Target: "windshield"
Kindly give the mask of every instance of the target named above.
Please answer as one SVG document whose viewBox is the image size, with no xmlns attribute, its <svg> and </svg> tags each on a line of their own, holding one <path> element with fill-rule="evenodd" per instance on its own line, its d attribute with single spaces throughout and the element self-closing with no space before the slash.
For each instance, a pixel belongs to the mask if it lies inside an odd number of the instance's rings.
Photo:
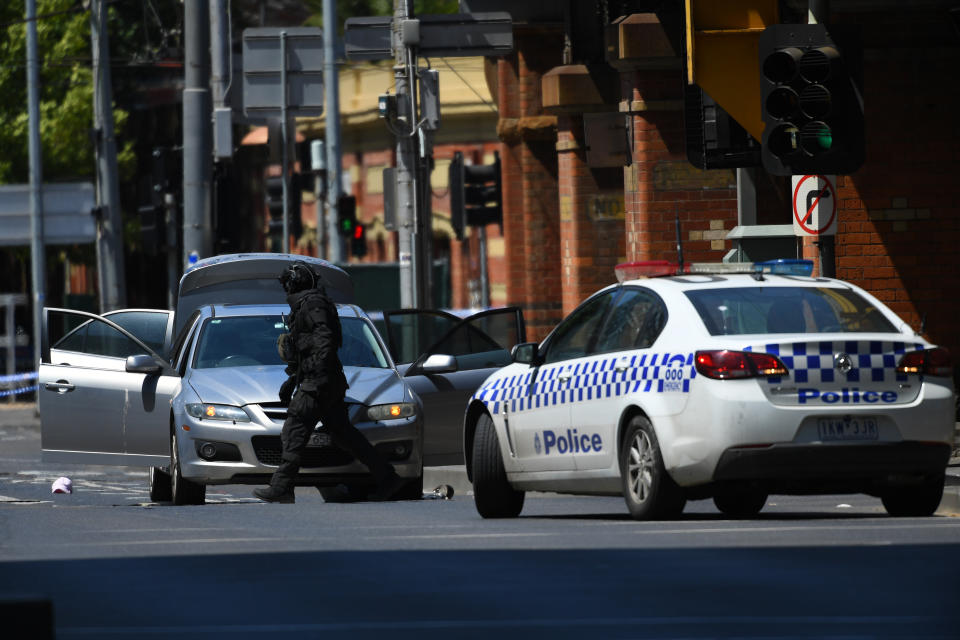
<svg viewBox="0 0 960 640">
<path fill-rule="evenodd" d="M 194 369 L 242 366 L 285 365 L 278 353 L 276 344 L 279 335 L 288 331 L 281 316 L 237 316 L 239 317 L 210 318 L 205 321 L 198 342 L 193 364 Z M 343 344 L 337 352 L 343 366 L 383 368 L 389 367 L 388 361 L 370 325 L 361 318 L 341 318 Z"/>
<path fill-rule="evenodd" d="M 895 333 L 896 329 L 877 308 L 855 292 L 845 289 L 809 287 L 758 287 L 749 287 L 694 290 L 685 292 L 711 335 L 765 334 L 842 332 Z"/>
</svg>

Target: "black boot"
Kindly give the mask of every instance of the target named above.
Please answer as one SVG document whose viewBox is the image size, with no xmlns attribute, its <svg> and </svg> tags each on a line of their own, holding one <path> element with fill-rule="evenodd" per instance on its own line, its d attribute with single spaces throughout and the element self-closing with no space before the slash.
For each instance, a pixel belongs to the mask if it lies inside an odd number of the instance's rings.
<svg viewBox="0 0 960 640">
<path fill-rule="evenodd" d="M 294 490 L 296 477 L 299 470 L 299 465 L 290 461 L 282 460 L 277 470 L 273 475 L 268 487 L 255 489 L 252 494 L 257 498 L 266 502 L 291 504 L 295 502 L 295 495 Z"/>
<path fill-rule="evenodd" d="M 387 501 L 395 498 L 407 484 L 407 480 L 399 476 L 395 471 L 391 465 L 387 465 L 389 471 L 379 474 L 377 488 L 368 498 L 372 501 Z"/>
</svg>

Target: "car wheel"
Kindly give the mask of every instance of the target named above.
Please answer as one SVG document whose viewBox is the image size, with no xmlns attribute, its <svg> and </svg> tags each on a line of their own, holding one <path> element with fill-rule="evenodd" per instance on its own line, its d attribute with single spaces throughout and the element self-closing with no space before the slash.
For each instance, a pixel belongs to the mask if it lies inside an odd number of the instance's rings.
<svg viewBox="0 0 960 640">
<path fill-rule="evenodd" d="M 203 505 L 205 501 L 205 494 L 206 486 L 183 478 L 181 472 L 177 440 L 175 432 L 171 437 L 171 498 L 174 505 Z"/>
<path fill-rule="evenodd" d="M 758 514 L 766 504 L 768 494 L 755 490 L 728 490 L 719 492 L 713 496 L 714 503 L 718 510 L 728 516 L 736 518 L 752 517 Z"/>
<path fill-rule="evenodd" d="M 507 518 L 519 516 L 524 503 L 525 493 L 514 489 L 508 482 L 501 454 L 500 446 L 492 420 L 489 415 L 484 414 L 478 421 L 472 451 L 472 475 L 475 504 L 478 512 L 483 518 Z"/>
<path fill-rule="evenodd" d="M 421 474 L 418 478 L 410 479 L 396 495 L 393 499 L 397 500 L 419 500 L 423 498 L 423 475 L 421 471 Z"/>
<path fill-rule="evenodd" d="M 899 517 L 922 517 L 934 515 L 942 499 L 945 476 L 940 476 L 930 479 L 918 486 L 898 487 L 888 489 L 881 497 L 882 502 L 889 515 Z"/>
<path fill-rule="evenodd" d="M 628 425 L 620 455 L 621 476 L 624 497 L 631 516 L 638 520 L 648 520 L 675 517 L 682 513 L 686 499 L 683 491 L 666 472 L 656 435 L 650 422 L 644 416 L 634 416 Z"/>
<path fill-rule="evenodd" d="M 148 475 L 149 497 L 152 502 L 171 502 L 172 496 L 171 475 L 164 468 L 158 467 L 150 467 L 148 471 Z"/>
</svg>

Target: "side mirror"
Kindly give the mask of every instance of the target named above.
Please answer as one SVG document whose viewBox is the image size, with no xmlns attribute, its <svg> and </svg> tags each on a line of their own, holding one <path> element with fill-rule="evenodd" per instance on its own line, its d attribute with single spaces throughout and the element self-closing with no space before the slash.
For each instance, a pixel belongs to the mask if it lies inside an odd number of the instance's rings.
<svg viewBox="0 0 960 640">
<path fill-rule="evenodd" d="M 511 351 L 511 358 L 513 362 L 531 365 L 537 364 L 538 348 L 538 344 L 534 342 L 527 342 L 525 343 L 520 343 L 514 346 Z"/>
<path fill-rule="evenodd" d="M 458 370 L 457 362 L 454 356 L 443 354 L 433 354 L 426 359 L 420 366 L 421 373 L 433 374 L 454 372 Z"/>
<path fill-rule="evenodd" d="M 162 371 L 162 367 L 152 356 L 145 354 L 139 354 L 126 357 L 125 372 L 136 373 L 140 373 L 150 375 L 158 374 Z"/>
</svg>

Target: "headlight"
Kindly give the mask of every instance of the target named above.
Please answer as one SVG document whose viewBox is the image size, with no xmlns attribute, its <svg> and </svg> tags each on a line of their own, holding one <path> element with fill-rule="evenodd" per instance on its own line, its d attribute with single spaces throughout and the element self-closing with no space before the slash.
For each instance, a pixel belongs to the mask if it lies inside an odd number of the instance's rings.
<svg viewBox="0 0 960 640">
<path fill-rule="evenodd" d="M 226 405 L 212 404 L 191 403 L 185 405 L 186 412 L 193 418 L 202 419 L 222 420 L 238 422 L 249 422 L 250 418 L 244 410 L 239 407 Z"/>
<path fill-rule="evenodd" d="M 397 403 L 393 404 L 374 405 L 367 409 L 367 415 L 371 420 L 378 421 L 405 418 L 415 415 L 417 406 L 413 403 Z"/>
</svg>

